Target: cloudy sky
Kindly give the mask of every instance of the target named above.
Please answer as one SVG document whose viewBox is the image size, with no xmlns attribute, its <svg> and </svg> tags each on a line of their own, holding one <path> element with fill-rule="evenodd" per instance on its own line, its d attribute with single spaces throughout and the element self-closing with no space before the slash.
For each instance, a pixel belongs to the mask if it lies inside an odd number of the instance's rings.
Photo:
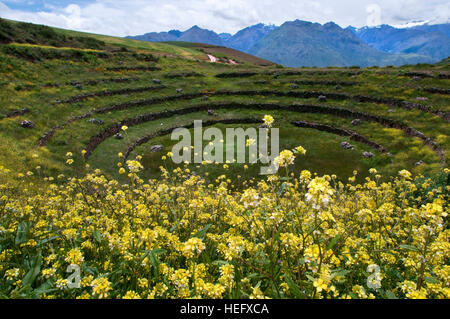
<svg viewBox="0 0 450 319">
<path fill-rule="evenodd" d="M 376 24 L 404 25 L 413 21 L 428 21 L 432 23 L 441 23 L 450 21 L 450 0 L 283 0 L 77 0 L 0 0 L 0 17 L 89 32 L 120 36 L 141 34 L 154 31 L 167 31 L 173 29 L 185 30 L 194 25 L 220 32 L 234 33 L 242 28 L 259 23 L 279 25 L 286 21 L 298 19 L 322 23 L 333 21 L 344 27 L 351 25 L 358 27 Z"/>
</svg>

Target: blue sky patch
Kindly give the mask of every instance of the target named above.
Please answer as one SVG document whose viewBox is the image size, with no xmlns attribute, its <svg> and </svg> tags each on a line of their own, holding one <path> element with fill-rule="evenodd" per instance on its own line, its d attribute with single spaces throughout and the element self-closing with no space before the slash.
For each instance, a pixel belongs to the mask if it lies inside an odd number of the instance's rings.
<svg viewBox="0 0 450 319">
<path fill-rule="evenodd" d="M 38 12 L 42 11 L 49 12 L 53 11 L 59 8 L 59 9 L 64 8 L 71 4 L 76 4 L 80 6 L 84 6 L 90 3 L 96 2 L 93 0 L 79 0 L 75 1 L 67 0 L 0 0 L 2 2 L 6 5 L 11 9 L 24 11 L 31 12 Z"/>
</svg>

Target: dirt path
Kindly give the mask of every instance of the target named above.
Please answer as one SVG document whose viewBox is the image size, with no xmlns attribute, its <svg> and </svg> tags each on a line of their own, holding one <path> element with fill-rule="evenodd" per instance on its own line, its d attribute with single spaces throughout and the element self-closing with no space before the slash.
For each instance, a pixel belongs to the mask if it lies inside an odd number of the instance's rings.
<svg viewBox="0 0 450 319">
<path fill-rule="evenodd" d="M 218 59 L 216 57 L 209 54 L 207 54 L 208 58 L 209 58 L 211 63 L 216 63 Z"/>
</svg>

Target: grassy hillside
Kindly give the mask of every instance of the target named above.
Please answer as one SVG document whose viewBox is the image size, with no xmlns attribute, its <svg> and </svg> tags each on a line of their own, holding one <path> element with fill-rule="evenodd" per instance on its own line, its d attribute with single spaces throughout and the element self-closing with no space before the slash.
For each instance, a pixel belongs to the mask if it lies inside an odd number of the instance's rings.
<svg viewBox="0 0 450 319">
<path fill-rule="evenodd" d="M 448 181 L 450 100 L 448 95 L 450 68 L 448 59 L 436 65 L 413 65 L 400 68 L 282 68 L 234 51 L 221 52 L 206 46 L 145 42 L 36 26 L 0 20 L 2 43 L 0 47 L 0 257 L 0 297 L 38 297 L 61 298 L 90 297 L 207 297 L 336 298 L 449 297 L 445 276 L 448 265 Z M 289 150 L 301 145 L 307 150 L 306 155 L 296 154 L 295 162 L 268 179 L 258 176 L 259 164 L 175 165 L 170 160 L 171 130 L 199 119 L 216 128 L 260 126 L 265 115 L 274 116 L 273 126 L 280 129 L 280 150 Z M 65 289 L 64 276 L 68 263 L 83 265 L 84 289 L 74 291 Z M 381 265 L 384 277 L 382 290 L 363 288 L 368 264 Z M 206 53 L 237 61 L 238 64 L 208 62 Z M 164 146 L 160 153 L 150 150 L 155 144 Z M 349 150 L 341 146 L 344 141 L 353 145 Z M 429 234 L 424 224 L 435 230 Z"/>
<path fill-rule="evenodd" d="M 110 136 L 93 148 L 87 162 L 113 176 L 117 176 L 115 154 L 126 151 L 128 146 L 149 132 L 191 123 L 193 119 L 214 120 L 251 117 L 260 120 L 266 112 L 274 115 L 282 136 L 281 148 L 289 148 L 300 142 L 310 149 L 309 157 L 296 169 L 309 168 L 321 174 L 335 173 L 342 178 L 348 177 L 356 169 L 361 171 L 360 180 L 367 174 L 368 168 L 376 167 L 388 176 L 405 167 L 416 173 L 435 174 L 448 158 L 448 95 L 426 90 L 433 88 L 445 90 L 448 86 L 448 62 L 438 66 L 427 65 L 395 68 L 345 69 L 290 69 L 271 67 L 258 67 L 265 61 L 237 52 L 218 52 L 215 46 L 186 43 L 154 43 L 50 29 L 63 42 L 57 47 L 49 45 L 49 39 L 43 40 L 38 27 L 33 38 L 28 37 L 28 44 L 23 35 L 0 47 L 2 71 L 0 81 L 2 89 L 0 114 L 5 117 L 0 122 L 3 143 L 0 159 L 6 166 L 13 165 L 22 170 L 40 165 L 43 172 L 59 173 L 82 169 L 83 164 L 79 160 L 72 169 L 63 166 L 65 154 L 70 151 L 81 159 L 81 151 L 89 146 L 91 137 L 121 121 L 164 110 L 178 110 L 200 106 L 203 110 L 130 126 L 122 140 L 117 140 Z M 293 127 L 294 120 L 325 124 L 357 133 L 383 146 L 386 151 L 366 160 L 361 155 L 363 151 L 373 152 L 373 147 L 350 141 L 348 137 L 308 128 Z M 168 138 L 161 137 L 134 148 L 130 156 L 161 157 L 147 152 L 149 147 L 160 139 L 168 143 Z M 210 63 L 206 53 L 215 55 L 223 61 L 234 59 L 241 64 Z M 153 176 L 162 163 L 160 158 L 151 161 L 147 177 Z M 20 126 L 22 120 L 31 120 L 35 126 L 31 129 L 25 129 Z M 424 134 L 423 139 L 405 131 L 408 126 Z M 354 146 L 354 150 L 345 150 L 339 144 L 349 140 Z M 354 114 L 335 114 L 335 109 L 351 110 Z M 90 124 L 89 119 L 100 119 L 103 125 Z M 354 126 L 350 123 L 359 117 L 362 125 Z M 318 102 L 318 95 L 327 96 L 327 102 Z M 304 109 L 315 104 L 320 111 Z M 215 109 L 214 117 L 207 114 L 207 109 Z M 367 114 L 381 117 L 363 119 Z M 90 45 L 85 44 L 85 38 L 93 39 Z M 152 79 L 159 79 L 161 84 L 154 84 Z M 71 43 L 80 44 L 73 47 L 65 47 Z M 422 160 L 424 165 L 414 165 Z M 210 97 L 205 102 L 203 95 Z M 291 108 L 287 113 L 283 108 Z M 18 114 L 25 109 L 25 114 Z"/>
<path fill-rule="evenodd" d="M 259 58 L 243 52 L 226 47 L 213 45 L 200 43 L 174 41 L 172 42 L 165 42 L 167 43 L 176 46 L 187 48 L 194 48 L 204 53 L 213 55 L 219 59 L 219 62 L 229 63 L 230 58 L 237 63 L 247 63 L 256 65 L 261 66 L 276 66 L 273 62 Z"/>
</svg>

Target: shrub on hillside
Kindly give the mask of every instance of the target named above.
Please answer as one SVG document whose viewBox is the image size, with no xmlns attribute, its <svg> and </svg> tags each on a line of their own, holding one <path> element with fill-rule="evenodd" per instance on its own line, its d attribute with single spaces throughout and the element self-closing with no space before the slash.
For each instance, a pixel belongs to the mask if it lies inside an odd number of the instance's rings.
<svg viewBox="0 0 450 319">
<path fill-rule="evenodd" d="M 89 37 L 67 36 L 47 26 L 32 24 L 33 23 L 17 22 L 11 22 L 0 18 L 0 43 L 22 43 L 48 45 L 59 47 L 69 47 L 91 49 L 101 49 L 105 47 L 105 42 Z"/>
<path fill-rule="evenodd" d="M 18 58 L 25 59 L 33 62 L 51 59 L 76 60 L 75 61 L 91 62 L 89 63 L 95 62 L 98 58 L 105 59 L 109 58 L 111 55 L 105 52 L 90 51 L 86 51 L 73 49 L 57 49 L 45 48 L 30 46 L 5 45 L 0 48 L 3 53 L 8 54 L 14 56 Z"/>
</svg>

